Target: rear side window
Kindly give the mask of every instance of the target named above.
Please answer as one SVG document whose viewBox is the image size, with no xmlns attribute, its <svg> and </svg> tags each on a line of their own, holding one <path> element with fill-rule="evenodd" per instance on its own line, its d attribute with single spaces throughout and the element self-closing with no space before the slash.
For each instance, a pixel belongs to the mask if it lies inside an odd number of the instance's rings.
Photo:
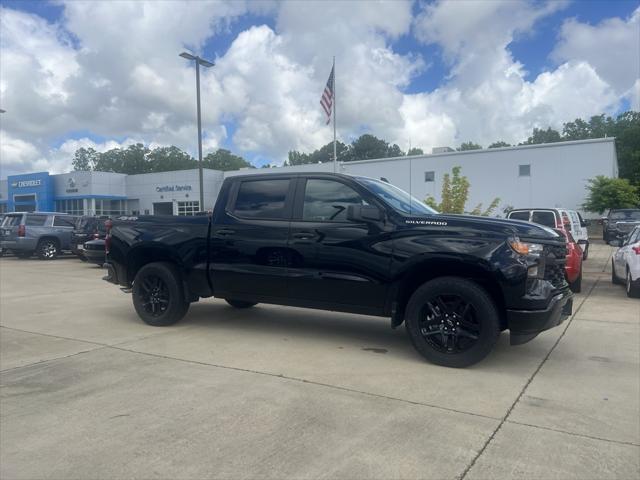
<svg viewBox="0 0 640 480">
<path fill-rule="evenodd" d="M 555 214 L 550 211 L 534 211 L 532 215 L 531 221 L 551 228 L 556 228 Z"/>
<path fill-rule="evenodd" d="M 47 217 L 46 215 L 27 215 L 25 221 L 25 225 L 28 226 L 44 226 L 46 221 Z"/>
<path fill-rule="evenodd" d="M 244 217 L 260 219 L 281 219 L 285 218 L 285 209 L 286 199 L 289 189 L 290 179 L 268 179 L 266 180 L 258 180 L 244 181 L 240 184 L 233 211 L 238 215 Z"/>
<path fill-rule="evenodd" d="M 20 215 L 17 216 L 15 215 L 11 216 L 7 216 L 4 220 L 2 224 L 4 227 L 8 227 L 17 226 L 21 223 L 22 216 Z"/>
<path fill-rule="evenodd" d="M 516 211 L 514 212 L 510 212 L 509 215 L 509 219 L 513 219 L 520 220 L 528 221 L 530 212 L 528 211 Z"/>
<path fill-rule="evenodd" d="M 56 216 L 54 219 L 53 226 L 66 227 L 74 227 L 75 221 L 75 217 Z"/>
</svg>

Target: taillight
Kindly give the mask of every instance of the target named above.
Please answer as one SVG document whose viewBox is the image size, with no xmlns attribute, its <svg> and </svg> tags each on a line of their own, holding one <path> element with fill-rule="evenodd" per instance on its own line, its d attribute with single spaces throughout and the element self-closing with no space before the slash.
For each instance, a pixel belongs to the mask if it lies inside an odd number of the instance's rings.
<svg viewBox="0 0 640 480">
<path fill-rule="evenodd" d="M 112 221 L 109 219 L 107 220 L 106 220 L 104 224 L 106 229 L 105 244 L 105 250 L 106 254 L 108 254 L 110 250 L 111 238 L 111 229 L 113 225 Z"/>
<path fill-rule="evenodd" d="M 636 246 L 633 246 L 632 249 L 636 255 L 640 255 L 640 245 Z"/>
<path fill-rule="evenodd" d="M 25 225 L 22 224 L 18 226 L 18 236 L 21 237 L 25 237 L 26 231 Z"/>
</svg>

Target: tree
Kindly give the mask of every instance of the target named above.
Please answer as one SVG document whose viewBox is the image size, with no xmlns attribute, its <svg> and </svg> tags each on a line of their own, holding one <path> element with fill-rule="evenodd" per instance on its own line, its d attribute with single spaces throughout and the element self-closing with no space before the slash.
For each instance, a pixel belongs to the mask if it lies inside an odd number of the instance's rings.
<svg viewBox="0 0 640 480">
<path fill-rule="evenodd" d="M 100 155 L 101 154 L 90 147 L 88 148 L 82 147 L 76 150 L 72 164 L 74 171 L 90 171 L 94 169 Z"/>
<path fill-rule="evenodd" d="M 588 181 L 587 189 L 589 193 L 583 207 L 585 210 L 602 214 L 605 210 L 623 208 L 637 208 L 640 204 L 640 195 L 638 187 L 631 185 L 627 179 L 615 178 L 611 178 L 603 176 L 597 176 Z"/>
<path fill-rule="evenodd" d="M 197 162 L 187 153 L 174 146 L 168 147 L 158 147 L 151 151 L 146 157 L 148 163 L 147 168 L 149 172 L 160 172 L 191 169 L 197 168 Z"/>
<path fill-rule="evenodd" d="M 413 155 L 424 155 L 424 151 L 420 148 L 415 147 L 411 148 L 410 148 L 406 155 L 408 156 Z"/>
<path fill-rule="evenodd" d="M 477 144 L 470 141 L 466 142 L 463 142 L 457 150 L 458 151 L 465 151 L 482 149 L 482 146 L 478 144 Z"/>
<path fill-rule="evenodd" d="M 534 128 L 532 135 L 524 142 L 524 145 L 550 143 L 558 142 L 562 141 L 562 139 L 559 132 L 549 127 L 545 130 Z"/>
<path fill-rule="evenodd" d="M 218 151 L 207 154 L 203 161 L 203 165 L 204 167 L 223 171 L 238 170 L 242 168 L 255 168 L 254 166 L 243 158 L 232 153 L 228 150 L 224 149 L 218 149 Z"/>
<path fill-rule="evenodd" d="M 489 149 L 494 148 L 510 147 L 511 145 L 501 140 L 496 142 L 495 142 L 488 146 Z"/>
<path fill-rule="evenodd" d="M 448 213 L 461 214 L 465 212 L 465 206 L 468 200 L 470 184 L 466 176 L 461 176 L 461 167 L 457 166 L 452 168 L 451 175 L 447 173 L 443 175 L 443 181 L 441 197 L 441 201 L 438 205 L 434 197 L 430 196 L 423 200 L 426 204 L 442 213 Z M 477 215 L 489 216 L 497 207 L 500 201 L 500 198 L 495 198 L 486 210 L 482 211 L 482 203 L 478 204 L 470 214 Z"/>
<path fill-rule="evenodd" d="M 364 134 L 351 143 L 351 158 L 345 161 L 356 160 L 383 158 L 389 155 L 389 143 L 370 134 Z"/>
<path fill-rule="evenodd" d="M 452 168 L 451 176 L 449 173 L 444 174 L 443 179 L 441 202 L 437 204 L 434 197 L 430 196 L 425 200 L 426 204 L 442 213 L 464 213 L 464 207 L 468 198 L 469 188 L 469 182 L 466 176 L 460 176 L 461 167 L 457 166 Z"/>
<path fill-rule="evenodd" d="M 98 171 L 131 174 L 149 173 L 150 169 L 146 157 L 150 153 L 149 149 L 142 144 L 138 143 L 130 146 L 125 149 L 118 148 L 110 150 L 99 155 L 95 165 L 94 170 Z"/>
</svg>

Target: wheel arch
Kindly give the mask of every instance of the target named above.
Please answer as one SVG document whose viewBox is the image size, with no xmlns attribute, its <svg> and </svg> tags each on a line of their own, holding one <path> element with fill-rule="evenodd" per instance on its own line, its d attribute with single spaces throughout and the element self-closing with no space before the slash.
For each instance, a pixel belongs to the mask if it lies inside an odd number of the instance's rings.
<svg viewBox="0 0 640 480">
<path fill-rule="evenodd" d="M 479 265 L 470 264 L 454 259 L 439 259 L 437 260 L 426 260 L 416 264 L 406 271 L 395 283 L 392 296 L 392 327 L 397 327 L 403 323 L 407 303 L 415 291 L 423 284 L 438 277 L 460 277 L 474 282 L 485 289 L 495 304 L 500 316 L 500 324 L 502 329 L 507 329 L 507 322 L 505 312 L 505 301 L 501 286 L 493 272 Z"/>
<path fill-rule="evenodd" d="M 42 242 L 50 240 L 54 242 L 57 246 L 60 251 L 61 247 L 61 243 L 60 239 L 55 236 L 49 235 L 44 235 L 40 237 L 39 236 L 36 246 L 37 249 L 40 246 Z"/>
</svg>

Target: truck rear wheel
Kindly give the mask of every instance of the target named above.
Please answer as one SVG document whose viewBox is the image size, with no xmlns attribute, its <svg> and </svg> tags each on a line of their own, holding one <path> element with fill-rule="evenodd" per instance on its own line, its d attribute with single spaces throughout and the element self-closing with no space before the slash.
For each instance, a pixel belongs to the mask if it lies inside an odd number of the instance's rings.
<svg viewBox="0 0 640 480">
<path fill-rule="evenodd" d="M 459 368 L 470 366 L 485 358 L 493 348 L 500 333 L 499 315 L 495 305 L 488 293 L 474 282 L 458 277 L 440 277 L 425 283 L 414 292 L 407 305 L 405 319 L 407 332 L 416 350 L 431 362 L 443 366 Z"/>
<path fill-rule="evenodd" d="M 167 326 L 175 323 L 184 317 L 188 310 L 190 304 L 185 300 L 181 275 L 177 268 L 172 264 L 164 262 L 154 262 L 143 266 L 138 272 L 133 282 L 132 295 L 134 307 L 141 319 L 146 323 L 153 326 Z"/>
</svg>

